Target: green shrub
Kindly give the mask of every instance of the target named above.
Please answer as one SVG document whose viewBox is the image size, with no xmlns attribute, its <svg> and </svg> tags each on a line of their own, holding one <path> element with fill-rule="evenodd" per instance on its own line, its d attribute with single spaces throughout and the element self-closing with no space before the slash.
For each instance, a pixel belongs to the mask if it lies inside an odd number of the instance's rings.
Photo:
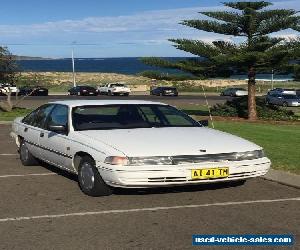
<svg viewBox="0 0 300 250">
<path fill-rule="evenodd" d="M 247 118 L 248 116 L 247 97 L 239 97 L 227 102 L 224 104 L 217 104 L 211 108 L 212 115 L 217 116 L 223 116 L 236 117 Z M 264 98 L 260 97 L 256 97 L 256 101 L 258 117 L 262 119 L 269 120 L 297 120 L 300 118 L 295 115 L 293 111 L 284 109 L 280 107 L 271 105 L 267 105 Z"/>
<path fill-rule="evenodd" d="M 139 75 L 152 79 L 162 80 L 173 81 L 179 81 L 190 80 L 194 80 L 199 79 L 196 77 L 191 75 L 185 74 L 178 74 L 180 73 L 175 74 L 171 74 L 165 73 L 158 71 L 144 71 L 140 73 L 139 74 Z"/>
</svg>

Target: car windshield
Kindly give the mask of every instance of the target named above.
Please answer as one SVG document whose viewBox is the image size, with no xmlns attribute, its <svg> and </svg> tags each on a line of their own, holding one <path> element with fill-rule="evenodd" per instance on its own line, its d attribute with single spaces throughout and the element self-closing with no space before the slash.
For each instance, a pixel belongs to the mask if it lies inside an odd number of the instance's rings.
<svg viewBox="0 0 300 250">
<path fill-rule="evenodd" d="M 96 89 L 93 87 L 88 86 L 84 86 L 81 88 L 89 91 L 92 91 Z"/>
<path fill-rule="evenodd" d="M 111 87 L 126 87 L 126 85 L 122 84 L 112 84 Z"/>
<path fill-rule="evenodd" d="M 201 127 L 201 125 L 184 113 L 171 106 L 154 104 L 118 104 L 115 105 L 80 106 L 73 108 L 72 115 L 73 126 L 75 130 L 96 130 L 119 129 L 141 128 L 164 127 Z"/>
</svg>

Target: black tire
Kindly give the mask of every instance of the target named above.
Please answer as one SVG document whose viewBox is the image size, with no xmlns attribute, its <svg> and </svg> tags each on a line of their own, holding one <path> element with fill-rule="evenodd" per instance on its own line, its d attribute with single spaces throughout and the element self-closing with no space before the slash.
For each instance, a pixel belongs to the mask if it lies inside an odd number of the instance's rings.
<svg viewBox="0 0 300 250">
<path fill-rule="evenodd" d="M 38 162 L 36 158 L 32 155 L 28 149 L 28 148 L 25 141 L 23 139 L 20 145 L 19 153 L 21 162 L 23 166 L 31 166 L 38 165 Z"/>
<path fill-rule="evenodd" d="M 288 107 L 288 103 L 287 102 L 283 102 L 282 106 L 284 107 Z"/>
<path fill-rule="evenodd" d="M 79 165 L 78 174 L 78 181 L 81 191 L 87 195 L 95 197 L 103 196 L 107 196 L 112 194 L 112 188 L 105 183 L 95 166 L 95 162 L 92 158 L 88 156 L 83 156 L 85 157 L 82 157 Z"/>
<path fill-rule="evenodd" d="M 129 96 L 129 93 L 124 93 L 124 96 Z"/>
<path fill-rule="evenodd" d="M 111 96 L 113 95 L 111 91 L 108 91 L 108 95 Z"/>
</svg>

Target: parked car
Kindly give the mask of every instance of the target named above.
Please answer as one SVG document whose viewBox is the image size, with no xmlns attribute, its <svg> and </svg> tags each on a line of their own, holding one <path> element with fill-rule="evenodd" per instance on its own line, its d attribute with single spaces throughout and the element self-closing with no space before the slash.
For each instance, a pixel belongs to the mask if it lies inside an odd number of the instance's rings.
<svg viewBox="0 0 300 250">
<path fill-rule="evenodd" d="M 296 95 L 299 96 L 300 96 L 300 89 L 297 89 L 296 91 Z"/>
<path fill-rule="evenodd" d="M 68 90 L 69 94 L 69 95 L 86 96 L 97 96 L 99 92 L 98 91 L 98 90 L 91 86 L 77 86 L 75 87 L 74 87 Z"/>
<path fill-rule="evenodd" d="M 0 83 L 0 95 L 3 95 L 1 96 L 8 94 L 6 93 L 11 92 L 11 95 L 17 95 L 19 91 L 18 87 L 16 85 L 7 83 Z"/>
<path fill-rule="evenodd" d="M 124 83 L 118 82 L 116 83 L 109 83 L 103 86 L 98 87 L 99 94 L 114 95 L 123 95 L 127 96 L 131 93 L 131 89 L 126 85 Z"/>
<path fill-rule="evenodd" d="M 178 92 L 176 88 L 175 87 L 161 86 L 159 87 L 155 87 L 150 90 L 150 95 L 165 96 L 178 96 Z"/>
<path fill-rule="evenodd" d="M 295 107 L 300 106 L 300 97 L 296 95 L 288 94 L 280 94 L 268 93 L 268 95 L 266 97 L 266 102 L 267 104 L 278 105 L 286 107 L 289 106 L 293 106 Z"/>
<path fill-rule="evenodd" d="M 267 93 L 271 95 L 272 94 L 279 94 L 277 95 L 283 94 L 287 94 L 296 95 L 296 90 L 294 89 L 288 89 L 280 88 L 276 88 L 271 90 Z"/>
<path fill-rule="evenodd" d="M 242 88 L 228 88 L 226 89 L 221 92 L 221 96 L 228 96 L 235 97 L 246 96 L 248 95 L 248 91 L 246 89 Z"/>
<path fill-rule="evenodd" d="M 270 167 L 270 160 L 265 156 L 262 148 L 246 140 L 233 135 L 205 127 L 184 113 L 169 105 L 150 101 L 100 100 L 70 100 L 52 102 L 43 105 L 32 112 L 24 118 L 20 117 L 14 120 L 11 134 L 19 148 L 20 160 L 24 166 L 34 165 L 38 159 L 78 175 L 79 186 L 85 194 L 93 196 L 110 195 L 113 187 L 134 188 L 142 188 L 235 181 L 243 181 L 249 178 L 265 175 Z"/>
<path fill-rule="evenodd" d="M 23 86 L 24 87 L 20 87 L 19 94 L 19 95 L 24 96 L 28 95 L 33 96 L 48 96 L 48 89 L 43 87 L 37 86 L 33 87 Z"/>
</svg>

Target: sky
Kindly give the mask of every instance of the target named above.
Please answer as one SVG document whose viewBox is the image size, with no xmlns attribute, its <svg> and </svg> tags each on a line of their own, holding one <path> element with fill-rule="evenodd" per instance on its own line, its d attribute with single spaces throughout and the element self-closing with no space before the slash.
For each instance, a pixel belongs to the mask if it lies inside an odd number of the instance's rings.
<svg viewBox="0 0 300 250">
<path fill-rule="evenodd" d="M 205 41 L 222 40 L 236 41 L 235 38 L 197 30 L 178 24 L 181 20 L 205 18 L 198 11 L 221 10 L 225 9 L 219 1 L 215 0 L 86 0 L 15 0 L 1 1 L 0 22 L 0 46 L 6 46 L 14 54 L 20 55 L 59 58 L 70 57 L 73 46 L 76 57 L 94 57 L 98 58 L 113 57 L 168 56 L 191 56 L 191 54 L 175 49 L 167 39 L 172 38 L 181 38 L 200 39 Z M 289 8 L 300 10 L 299 0 L 271 0 L 274 8 Z M 294 36 L 298 33 L 288 30 L 275 35 Z"/>
</svg>

